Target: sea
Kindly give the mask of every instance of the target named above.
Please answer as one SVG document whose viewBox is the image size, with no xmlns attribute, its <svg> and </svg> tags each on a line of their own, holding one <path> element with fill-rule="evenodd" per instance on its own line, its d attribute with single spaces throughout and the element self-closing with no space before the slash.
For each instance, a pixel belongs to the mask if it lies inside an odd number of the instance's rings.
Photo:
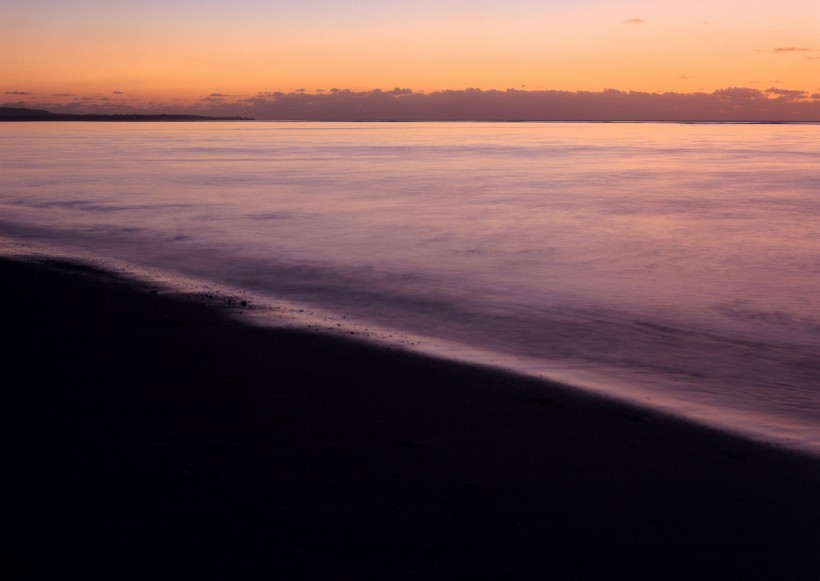
<svg viewBox="0 0 820 581">
<path fill-rule="evenodd" d="M 45 122 L 0 124 L 0 254 L 62 253 L 214 296 L 243 296 L 246 308 L 235 311 L 249 321 L 345 335 L 549 379 L 775 445 L 820 456 L 820 124 L 544 123 L 337 123 L 234 121 L 170 123 Z"/>
</svg>

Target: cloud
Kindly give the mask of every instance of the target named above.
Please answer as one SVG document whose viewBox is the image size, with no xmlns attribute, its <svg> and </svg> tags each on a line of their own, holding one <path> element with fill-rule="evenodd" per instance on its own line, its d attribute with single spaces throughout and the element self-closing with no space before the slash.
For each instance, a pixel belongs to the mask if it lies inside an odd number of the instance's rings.
<svg viewBox="0 0 820 581">
<path fill-rule="evenodd" d="M 122 91 L 113 91 L 112 94 L 117 95 L 121 95 L 126 94 Z"/>
<path fill-rule="evenodd" d="M 207 98 L 192 102 L 144 102 L 139 108 L 114 100 L 102 102 L 90 97 L 78 98 L 67 104 L 36 104 L 41 108 L 56 112 L 111 113 L 198 114 L 218 116 L 241 116 L 259 119 L 328 121 L 695 121 L 714 122 L 737 121 L 820 121 L 820 88 L 812 90 L 813 98 L 808 98 L 808 92 L 777 88 L 769 82 L 770 89 L 761 90 L 747 87 L 731 87 L 712 92 L 674 93 L 651 93 L 610 89 L 599 91 L 524 90 L 520 89 L 495 90 L 463 89 L 425 93 L 403 88 L 387 90 L 357 91 L 337 87 L 333 92 L 261 92 L 251 97 L 213 93 Z"/>
<path fill-rule="evenodd" d="M 204 101 L 218 103 L 224 102 L 226 98 L 233 97 L 237 97 L 238 95 L 218 93 L 211 93 L 211 94 L 199 100 Z"/>
<path fill-rule="evenodd" d="M 32 92 L 20 91 L 6 91 L 5 94 L 8 95 L 16 95 L 20 96 L 27 95 L 32 95 L 33 93 Z"/>
<path fill-rule="evenodd" d="M 808 94 L 806 91 L 796 90 L 779 89 L 774 87 L 771 87 L 765 91 L 766 93 L 779 96 L 779 97 L 787 99 L 798 99 L 805 98 Z"/>
<path fill-rule="evenodd" d="M 330 92 L 298 93 L 266 92 L 230 103 L 212 103 L 200 112 L 212 115 L 239 115 L 261 119 L 339 121 L 622 121 L 634 120 L 653 121 L 820 121 L 820 103 L 806 100 L 806 92 L 777 89 L 773 92 L 743 87 L 731 87 L 710 93 L 648 93 L 608 89 L 600 92 L 532 91 L 515 89 L 482 91 L 478 89 L 448 90 L 429 93 L 415 92 L 408 89 L 379 90 L 360 92 L 338 88 Z"/>
<path fill-rule="evenodd" d="M 72 97 L 75 95 L 68 93 L 58 93 L 51 96 L 58 97 Z"/>
<path fill-rule="evenodd" d="M 642 24 L 646 22 L 647 21 L 641 18 L 631 18 L 626 20 L 622 21 L 622 23 L 627 24 Z"/>
<path fill-rule="evenodd" d="M 726 100 L 749 100 L 764 99 L 765 95 L 759 90 L 751 88 L 743 88 L 733 87 L 715 91 L 713 95 Z"/>
<path fill-rule="evenodd" d="M 807 48 L 799 47 L 778 47 L 772 49 L 772 52 L 778 53 L 799 52 L 811 52 L 811 49 Z"/>
</svg>

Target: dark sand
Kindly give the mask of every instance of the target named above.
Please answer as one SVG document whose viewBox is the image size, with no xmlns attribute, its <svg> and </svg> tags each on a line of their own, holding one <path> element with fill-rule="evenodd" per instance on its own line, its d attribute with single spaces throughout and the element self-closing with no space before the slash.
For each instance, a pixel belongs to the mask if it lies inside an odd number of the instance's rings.
<svg viewBox="0 0 820 581">
<path fill-rule="evenodd" d="M 820 568 L 820 462 L 530 379 L 326 336 L 245 326 L 208 307 L 164 297 L 98 272 L 54 261 L 46 268 L 0 260 L 0 293 L 3 309 L 3 392 L 13 420 L 9 525 L 17 538 L 5 547 L 27 563 L 27 579 L 80 570 L 150 577 L 381 579 L 481 578 L 494 579 L 817 579 Z"/>
</svg>

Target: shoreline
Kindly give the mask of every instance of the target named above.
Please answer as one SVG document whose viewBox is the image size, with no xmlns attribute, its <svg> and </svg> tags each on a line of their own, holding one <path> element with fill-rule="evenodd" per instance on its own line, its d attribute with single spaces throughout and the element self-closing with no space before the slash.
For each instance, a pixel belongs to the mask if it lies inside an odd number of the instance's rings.
<svg viewBox="0 0 820 581">
<path fill-rule="evenodd" d="M 171 297 L 93 267 L 56 259 L 33 264 L 2 258 L 0 264 L 6 334 L 14 340 L 5 364 L 16 422 L 13 519 L 21 532 L 15 552 L 25 556 L 50 553 L 53 570 L 104 568 L 125 571 L 203 571 L 279 573 L 289 578 L 374 575 L 389 578 L 437 578 L 457 572 L 493 577 L 603 578 L 622 571 L 638 578 L 691 578 L 699 573 L 745 579 L 811 579 L 819 563 L 820 463 L 817 459 L 767 446 L 542 380 L 322 334 L 247 325 L 212 306 Z"/>
<path fill-rule="evenodd" d="M 767 446 L 780 448 L 820 460 L 820 446 L 813 424 L 783 424 L 785 419 L 755 410 L 715 408 L 704 402 L 674 398 L 663 394 L 667 387 L 674 393 L 677 386 L 660 376 L 650 381 L 640 375 L 628 376 L 623 369 L 585 368 L 574 367 L 561 360 L 552 361 L 496 350 L 457 340 L 418 334 L 408 330 L 392 328 L 308 303 L 253 291 L 223 282 L 214 281 L 92 253 L 79 248 L 73 250 L 0 237 L 0 257 L 31 262 L 56 259 L 66 262 L 75 262 L 111 273 L 136 286 L 150 286 L 166 295 L 193 300 L 234 315 L 242 315 L 243 322 L 271 329 L 284 329 L 363 341 L 378 346 L 402 349 L 422 356 L 470 366 L 475 366 L 561 386 L 566 389 L 643 410 L 640 415 L 667 416 Z M 727 411 L 733 421 L 726 422 Z"/>
<path fill-rule="evenodd" d="M 195 122 L 226 121 L 252 121 L 294 123 L 457 123 L 485 123 L 582 124 L 586 123 L 603 124 L 681 124 L 704 125 L 820 125 L 819 119 L 725 119 L 721 120 L 713 119 L 594 119 L 577 118 L 555 119 L 524 118 L 452 119 L 422 119 L 384 118 L 368 119 L 350 118 L 346 119 L 306 118 L 273 118 L 259 119 L 241 116 L 213 116 L 169 113 L 149 114 L 57 113 L 45 110 L 20 107 L 0 107 L 0 122 Z"/>
</svg>

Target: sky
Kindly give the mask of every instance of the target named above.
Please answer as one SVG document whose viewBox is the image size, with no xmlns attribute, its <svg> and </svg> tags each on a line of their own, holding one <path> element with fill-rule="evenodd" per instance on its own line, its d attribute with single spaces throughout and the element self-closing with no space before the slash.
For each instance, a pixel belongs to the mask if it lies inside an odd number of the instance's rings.
<svg viewBox="0 0 820 581">
<path fill-rule="evenodd" d="M 0 0 L 0 104 L 83 111 L 245 111 L 263 95 L 324 95 L 335 89 L 361 94 L 398 88 L 425 94 L 472 89 L 487 91 L 635 92 L 646 93 L 708 94 L 727 89 L 755 89 L 765 100 L 820 101 L 820 3 L 816 0 L 572 0 L 303 0 Z"/>
</svg>

